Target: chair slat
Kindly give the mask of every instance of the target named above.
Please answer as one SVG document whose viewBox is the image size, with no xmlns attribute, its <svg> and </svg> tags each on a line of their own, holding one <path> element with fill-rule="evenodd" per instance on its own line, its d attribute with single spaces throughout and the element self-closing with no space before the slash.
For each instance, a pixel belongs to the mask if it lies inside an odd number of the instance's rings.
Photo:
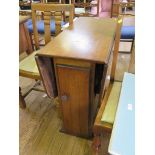
<svg viewBox="0 0 155 155">
<path fill-rule="evenodd" d="M 37 26 L 36 23 L 37 25 L 36 18 L 36 11 L 34 10 L 32 10 L 32 16 L 33 30 L 34 36 L 35 46 L 36 50 L 39 49 L 39 35 L 37 30 Z"/>
<path fill-rule="evenodd" d="M 43 13 L 44 18 L 44 22 L 45 34 L 45 44 L 47 44 L 51 39 L 50 25 L 51 15 L 51 13 L 46 11 Z"/>
<path fill-rule="evenodd" d="M 56 30 L 55 28 L 56 32 L 55 32 L 57 36 L 61 31 L 61 26 L 62 16 L 62 12 L 55 12 L 55 22 Z"/>
</svg>

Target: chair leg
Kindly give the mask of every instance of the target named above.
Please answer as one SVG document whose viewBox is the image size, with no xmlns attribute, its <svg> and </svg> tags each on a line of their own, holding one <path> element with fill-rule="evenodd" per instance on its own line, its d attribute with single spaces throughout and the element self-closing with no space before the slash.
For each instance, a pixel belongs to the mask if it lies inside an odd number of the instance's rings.
<svg viewBox="0 0 155 155">
<path fill-rule="evenodd" d="M 93 135 L 95 136 L 94 137 L 92 145 L 92 150 L 93 154 L 98 155 L 101 149 L 101 134 L 97 133 Z"/>
<path fill-rule="evenodd" d="M 26 104 L 23 96 L 22 97 L 21 88 L 19 86 L 19 102 L 20 108 L 25 109 L 26 108 Z"/>
<path fill-rule="evenodd" d="M 130 53 L 132 53 L 133 46 L 134 42 L 134 38 L 131 45 Z"/>
</svg>

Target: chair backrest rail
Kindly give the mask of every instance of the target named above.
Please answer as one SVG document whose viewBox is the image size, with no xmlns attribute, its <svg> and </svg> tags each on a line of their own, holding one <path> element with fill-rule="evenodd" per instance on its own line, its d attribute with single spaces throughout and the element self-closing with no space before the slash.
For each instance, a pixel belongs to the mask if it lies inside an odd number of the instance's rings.
<svg viewBox="0 0 155 155">
<path fill-rule="evenodd" d="M 111 76 L 111 80 L 114 80 L 116 67 L 118 56 L 119 47 L 120 41 L 120 37 L 121 33 L 119 32 L 121 32 L 122 22 L 122 16 L 119 16 L 118 19 L 117 29 L 116 34 L 114 46 L 113 61 L 112 61 Z"/>
</svg>

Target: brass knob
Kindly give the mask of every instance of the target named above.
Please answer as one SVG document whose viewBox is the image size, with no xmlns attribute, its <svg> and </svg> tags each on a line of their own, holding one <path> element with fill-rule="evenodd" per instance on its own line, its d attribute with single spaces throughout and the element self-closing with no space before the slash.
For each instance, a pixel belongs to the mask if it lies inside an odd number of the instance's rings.
<svg viewBox="0 0 155 155">
<path fill-rule="evenodd" d="M 68 96 L 65 94 L 61 96 L 61 100 L 63 101 L 67 101 L 68 100 Z"/>
</svg>

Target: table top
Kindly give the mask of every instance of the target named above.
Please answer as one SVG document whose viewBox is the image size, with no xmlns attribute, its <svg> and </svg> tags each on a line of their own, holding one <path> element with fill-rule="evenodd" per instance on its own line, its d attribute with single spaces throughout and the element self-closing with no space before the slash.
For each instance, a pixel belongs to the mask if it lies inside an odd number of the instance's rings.
<svg viewBox="0 0 155 155">
<path fill-rule="evenodd" d="M 134 74 L 129 73 L 125 73 L 124 75 L 121 92 L 118 106 L 114 124 L 111 136 L 108 152 L 113 155 L 134 155 L 135 153 L 135 131 L 134 133 L 135 127 L 135 84 L 135 78 Z"/>
<path fill-rule="evenodd" d="M 67 28 L 56 37 L 43 48 L 38 52 L 38 55 L 42 55 L 51 57 L 55 57 L 68 58 L 81 60 L 97 62 L 102 63 L 108 63 L 109 58 L 112 45 L 113 45 L 114 38 L 116 31 L 117 22 L 116 19 L 107 18 L 87 17 L 80 17 L 74 22 L 73 26 L 71 26 Z"/>
<path fill-rule="evenodd" d="M 19 16 L 19 24 L 25 23 L 29 18 L 30 20 L 30 16 Z"/>
</svg>

